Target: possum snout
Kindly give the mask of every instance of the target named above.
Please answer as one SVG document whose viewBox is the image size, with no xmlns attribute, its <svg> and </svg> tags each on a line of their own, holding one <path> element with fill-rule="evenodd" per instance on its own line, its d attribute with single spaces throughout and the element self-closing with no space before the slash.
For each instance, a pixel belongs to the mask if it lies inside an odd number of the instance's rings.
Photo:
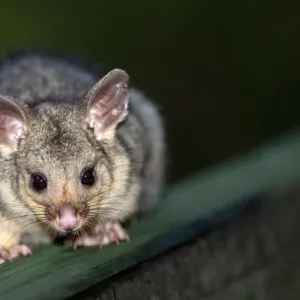
<svg viewBox="0 0 300 300">
<path fill-rule="evenodd" d="M 66 204 L 60 208 L 59 213 L 57 218 L 57 222 L 60 229 L 68 231 L 76 229 L 76 226 L 77 228 L 79 224 L 79 220 L 78 215 L 75 208 L 72 205 Z"/>
</svg>

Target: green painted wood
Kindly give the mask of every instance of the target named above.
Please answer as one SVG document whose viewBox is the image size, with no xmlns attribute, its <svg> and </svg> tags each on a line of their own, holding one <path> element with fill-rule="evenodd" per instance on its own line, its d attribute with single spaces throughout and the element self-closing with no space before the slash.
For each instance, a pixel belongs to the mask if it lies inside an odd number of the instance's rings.
<svg viewBox="0 0 300 300">
<path fill-rule="evenodd" d="M 101 250 L 93 248 L 74 250 L 66 247 L 50 247 L 34 254 L 31 258 L 24 258 L 0 267 L 0 299 L 12 299 L 17 296 L 23 299 L 63 299 L 83 290 L 135 264 L 171 247 L 183 242 L 192 237 L 195 232 L 194 223 L 224 210 L 244 201 L 247 197 L 289 185 L 293 182 L 300 179 L 300 169 L 298 164 L 300 149 L 300 129 L 293 132 L 257 149 L 246 155 L 229 160 L 214 168 L 193 177 L 170 188 L 162 207 L 157 213 L 144 219 L 128 230 L 131 236 L 131 242 L 122 244 L 118 246 L 110 246 Z M 201 230 L 197 227 L 196 231 Z"/>
</svg>

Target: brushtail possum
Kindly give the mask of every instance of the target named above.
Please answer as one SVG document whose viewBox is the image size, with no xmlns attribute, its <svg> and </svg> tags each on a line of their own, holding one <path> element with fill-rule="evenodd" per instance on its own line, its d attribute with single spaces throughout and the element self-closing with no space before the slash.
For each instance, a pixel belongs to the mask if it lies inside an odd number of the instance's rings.
<svg viewBox="0 0 300 300">
<path fill-rule="evenodd" d="M 67 240 L 75 246 L 101 246 L 129 239 L 122 223 L 139 212 L 146 212 L 155 208 L 159 201 L 164 184 L 165 146 L 163 123 L 156 107 L 147 97 L 135 88 L 128 88 L 129 75 L 121 69 L 115 69 L 105 74 L 100 74 L 82 64 L 51 54 L 31 53 L 20 53 L 4 60 L 0 66 L 0 257 L 0 263 L 31 254 L 31 249 L 22 240 L 23 235 L 68 236 Z"/>
</svg>

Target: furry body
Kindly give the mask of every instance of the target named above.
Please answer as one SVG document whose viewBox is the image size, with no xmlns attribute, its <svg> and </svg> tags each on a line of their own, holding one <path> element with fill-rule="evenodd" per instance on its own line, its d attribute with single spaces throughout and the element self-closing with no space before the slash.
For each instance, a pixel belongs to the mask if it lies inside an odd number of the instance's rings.
<svg viewBox="0 0 300 300">
<path fill-rule="evenodd" d="M 45 234 L 60 234 L 46 214 L 53 215 L 63 203 L 70 203 L 80 211 L 83 211 L 82 228 L 94 227 L 101 221 L 122 222 L 138 212 L 148 211 L 156 207 L 164 182 L 164 134 L 162 122 L 156 108 L 144 95 L 134 88 L 129 88 L 129 103 L 127 116 L 116 126 L 116 131 L 98 142 L 93 132 L 84 128 L 84 113 L 87 101 L 86 96 L 90 90 L 105 74 L 98 74 L 86 67 L 55 56 L 36 53 L 25 53 L 6 60 L 0 66 L 0 94 L 16 102 L 26 113 L 28 132 L 18 143 L 16 151 L 7 151 L 5 147 L 1 150 L 0 165 L 0 248 L 9 249 L 20 244 L 20 240 L 24 234 L 33 234 L 37 232 Z M 48 186 L 47 193 L 42 194 L 34 192 L 29 186 L 30 175 L 35 172 L 47 174 Z M 94 167 L 97 181 L 94 188 L 83 189 L 78 182 L 80 172 L 87 167 Z"/>
</svg>

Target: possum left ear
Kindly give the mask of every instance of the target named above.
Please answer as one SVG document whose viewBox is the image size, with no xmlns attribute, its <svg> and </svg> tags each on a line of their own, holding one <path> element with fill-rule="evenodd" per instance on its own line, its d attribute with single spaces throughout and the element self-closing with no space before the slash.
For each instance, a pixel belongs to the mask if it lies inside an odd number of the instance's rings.
<svg viewBox="0 0 300 300">
<path fill-rule="evenodd" d="M 108 139 L 114 137 L 116 128 L 119 123 L 124 120 L 127 114 L 128 103 L 129 101 L 128 86 L 129 76 L 125 71 L 118 69 L 114 69 L 93 86 L 87 96 L 87 107 L 85 119 L 89 127 L 93 129 L 97 140 Z"/>
<path fill-rule="evenodd" d="M 9 154 L 13 152 L 17 151 L 17 148 L 19 140 L 25 137 L 27 133 L 28 126 L 27 125 L 27 119 L 24 111 L 19 104 L 12 99 L 10 99 L 4 96 L 0 96 L 0 151 L 2 155 Z"/>
</svg>

